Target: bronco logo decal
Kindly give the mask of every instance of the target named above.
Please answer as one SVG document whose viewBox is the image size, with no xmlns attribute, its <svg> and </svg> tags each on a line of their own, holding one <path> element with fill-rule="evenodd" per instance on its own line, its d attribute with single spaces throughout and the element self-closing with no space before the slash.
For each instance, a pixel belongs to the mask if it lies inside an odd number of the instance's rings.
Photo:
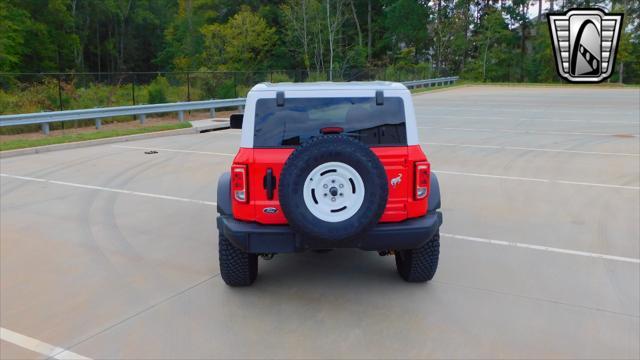
<svg viewBox="0 0 640 360">
<path fill-rule="evenodd" d="M 398 173 L 398 176 L 394 178 L 392 178 L 390 182 L 393 188 L 394 188 L 400 183 L 402 178 L 402 174 L 400 173 Z"/>
</svg>

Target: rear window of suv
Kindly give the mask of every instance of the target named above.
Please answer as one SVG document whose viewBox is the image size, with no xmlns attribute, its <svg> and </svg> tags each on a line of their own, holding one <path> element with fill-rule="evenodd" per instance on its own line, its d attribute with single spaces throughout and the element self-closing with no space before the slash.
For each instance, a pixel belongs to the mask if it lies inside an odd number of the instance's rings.
<svg viewBox="0 0 640 360">
<path fill-rule="evenodd" d="M 354 97 L 342 97 L 338 98 L 285 98 L 284 106 L 277 107 L 275 99 L 259 99 L 256 104 L 254 143 L 254 147 L 282 147 L 297 146 L 313 137 L 321 135 L 321 128 L 338 127 L 343 129 L 342 133 L 353 137 L 370 146 L 386 146 L 407 145 L 404 107 L 403 100 L 399 97 L 385 97 L 382 105 L 376 105 L 376 98 Z"/>
</svg>

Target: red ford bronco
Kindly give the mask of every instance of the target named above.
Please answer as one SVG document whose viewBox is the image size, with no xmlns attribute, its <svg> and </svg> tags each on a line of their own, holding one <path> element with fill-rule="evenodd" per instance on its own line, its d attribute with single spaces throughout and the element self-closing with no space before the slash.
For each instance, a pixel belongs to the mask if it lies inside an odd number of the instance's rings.
<svg viewBox="0 0 640 360">
<path fill-rule="evenodd" d="M 389 82 L 344 83 L 258 84 L 248 94 L 244 114 L 231 115 L 231 128 L 242 129 L 241 144 L 230 171 L 220 177 L 217 191 L 220 271 L 223 279 L 229 286 L 248 286 L 257 278 L 258 256 L 269 258 L 278 253 L 345 248 L 354 248 L 377 251 L 382 255 L 395 255 L 398 274 L 408 282 L 423 282 L 432 279 L 436 271 L 439 255 L 439 230 L 442 220 L 438 182 L 418 142 L 416 123 L 411 94 L 403 84 Z"/>
</svg>

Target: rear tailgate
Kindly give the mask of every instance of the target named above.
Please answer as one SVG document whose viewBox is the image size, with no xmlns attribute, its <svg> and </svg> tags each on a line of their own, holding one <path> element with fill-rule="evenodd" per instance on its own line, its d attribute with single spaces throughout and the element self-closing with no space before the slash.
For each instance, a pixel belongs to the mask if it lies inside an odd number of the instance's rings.
<svg viewBox="0 0 640 360">
<path fill-rule="evenodd" d="M 412 195 L 410 187 L 412 183 L 411 174 L 407 171 L 408 167 L 408 152 L 406 146 L 398 146 L 396 147 L 372 147 L 371 149 L 378 157 L 382 163 L 385 169 L 387 177 L 389 189 L 389 194 L 385 211 L 380 220 L 382 222 L 394 222 L 401 221 L 407 218 L 407 205 L 408 197 Z"/>
</svg>

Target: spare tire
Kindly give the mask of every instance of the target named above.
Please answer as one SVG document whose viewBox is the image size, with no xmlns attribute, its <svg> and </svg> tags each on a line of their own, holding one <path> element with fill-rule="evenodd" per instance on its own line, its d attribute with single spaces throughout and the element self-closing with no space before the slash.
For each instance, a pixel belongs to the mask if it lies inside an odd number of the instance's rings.
<svg viewBox="0 0 640 360">
<path fill-rule="evenodd" d="M 288 158 L 280 175 L 279 188 L 279 199 L 284 214 L 293 230 L 304 236 L 337 245 L 340 241 L 352 239 L 365 232 L 375 225 L 382 215 L 386 206 L 388 194 L 387 176 L 384 168 L 377 156 L 365 145 L 361 142 L 343 135 L 324 135 L 312 139 L 298 147 Z"/>
</svg>

